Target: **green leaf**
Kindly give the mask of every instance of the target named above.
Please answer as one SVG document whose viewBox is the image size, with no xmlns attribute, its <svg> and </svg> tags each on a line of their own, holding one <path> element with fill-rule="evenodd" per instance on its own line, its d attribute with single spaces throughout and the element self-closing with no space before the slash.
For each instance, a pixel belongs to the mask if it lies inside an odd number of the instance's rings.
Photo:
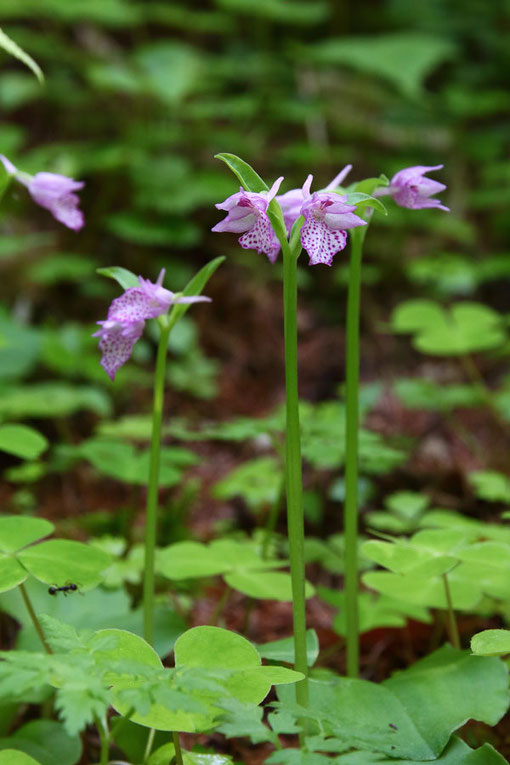
<svg viewBox="0 0 510 765">
<path fill-rule="evenodd" d="M 55 765 L 58 761 L 58 765 L 74 765 L 80 760 L 82 752 L 81 740 L 78 735 L 70 736 L 65 730 L 61 723 L 51 720 L 40 719 L 29 722 L 17 729 L 8 741 L 20 751 L 27 755 L 35 757 L 40 765 Z M 0 765 L 2 761 L 0 752 Z"/>
<path fill-rule="evenodd" d="M 50 521 L 39 518 L 33 518 L 21 516 L 4 516 L 0 518 L 0 550 L 7 552 L 13 552 L 27 546 L 40 539 L 51 534 L 54 530 L 54 526 Z"/>
<path fill-rule="evenodd" d="M 502 661 L 492 658 L 474 657 L 465 652 L 455 650 L 447 645 L 413 665 L 405 672 L 396 673 L 384 683 L 385 687 L 398 696 L 421 733 L 425 736 L 436 756 L 442 751 L 450 735 L 468 719 L 475 719 L 494 726 L 506 712 L 509 704 L 508 679 L 508 669 Z"/>
<path fill-rule="evenodd" d="M 505 761 L 489 743 L 475 750 L 472 749 L 460 739 L 456 737 L 452 737 L 451 741 L 438 759 L 433 761 L 441 765 L 504 765 Z M 382 765 L 386 763 L 390 765 L 419 765 L 418 761 L 407 759 L 386 759 L 375 753 L 358 752 L 341 756 L 335 760 L 340 765 Z M 276 762 L 276 758 L 273 754 L 272 761 Z"/>
<path fill-rule="evenodd" d="M 104 439 L 92 438 L 69 450 L 70 456 L 80 457 L 89 461 L 99 473 L 130 484 L 146 485 L 149 472 L 150 449 L 137 450 L 133 444 Z M 160 455 L 160 470 L 159 481 L 161 486 L 167 487 L 176 485 L 180 480 L 183 470 L 197 462 L 197 458 L 194 453 L 186 449 L 178 447 L 162 447 Z"/>
<path fill-rule="evenodd" d="M 294 638 L 290 637 L 257 645 L 257 649 L 261 657 L 271 661 L 283 662 L 293 664 L 295 660 L 294 645 Z M 316 631 L 309 628 L 306 632 L 306 640 L 307 662 L 310 667 L 314 664 L 319 654 L 319 643 Z"/>
<path fill-rule="evenodd" d="M 44 76 L 42 71 L 38 64 L 13 40 L 0 28 L 0 47 L 12 56 L 16 58 L 26 65 L 32 71 L 39 81 L 41 85 L 44 83 Z"/>
<path fill-rule="evenodd" d="M 224 575 L 225 582 L 231 587 L 253 598 L 260 599 L 274 600 L 282 602 L 292 602 L 292 583 L 290 574 L 282 572 L 235 571 Z M 315 591 L 313 587 L 309 582 L 305 582 L 305 598 L 313 597 Z"/>
<path fill-rule="evenodd" d="M 289 561 L 271 558 L 262 558 L 260 548 L 250 541 L 240 541 L 229 539 L 217 539 L 208 545 L 192 541 L 184 541 L 172 544 L 158 551 L 156 562 L 157 571 L 168 578 L 174 580 L 178 580 L 238 572 L 254 571 L 258 572 L 267 569 L 272 569 L 287 565 Z"/>
<path fill-rule="evenodd" d="M 500 659 L 479 657 L 445 646 L 380 684 L 370 683 L 364 680 L 341 678 L 331 674 L 312 676 L 310 683 L 310 705 L 306 715 L 317 720 L 328 736 L 335 736 L 355 748 L 386 754 L 394 764 L 399 759 L 415 761 L 437 759 L 446 746 L 453 731 L 460 727 L 470 718 L 494 725 L 505 713 L 509 704 L 508 669 Z M 286 708 L 292 708 L 293 698 L 285 687 L 277 691 Z M 363 764 L 367 761 L 362 758 L 358 761 Z M 299 715 L 304 711 L 296 709 Z"/>
<path fill-rule="evenodd" d="M 507 335 L 504 329 L 501 316 L 486 305 L 470 302 L 457 303 L 448 311 L 432 301 L 418 299 L 407 301 L 399 305 L 393 313 L 391 321 L 392 329 L 396 332 L 414 332 L 413 344 L 415 348 L 423 353 L 439 355 L 464 355 L 468 353 L 497 348 L 505 342 Z"/>
<path fill-rule="evenodd" d="M 387 210 L 383 203 L 378 199 L 365 193 L 357 192 L 348 192 L 347 199 L 349 205 L 355 205 L 357 209 L 357 212 L 361 212 L 366 208 L 372 208 L 380 212 L 385 215 L 388 215 Z"/>
<path fill-rule="evenodd" d="M 476 634 L 471 638 L 471 651 L 475 654 L 481 656 L 502 656 L 510 653 L 510 630 L 500 629 L 489 629 Z"/>
<path fill-rule="evenodd" d="M 19 563 L 16 559 L 5 555 L 4 553 L 0 553 L 0 592 L 5 592 L 17 586 L 26 580 L 28 575 L 26 571 Z"/>
<path fill-rule="evenodd" d="M 510 479 L 503 474 L 496 471 L 476 471 L 469 474 L 469 481 L 474 488 L 477 496 L 481 499 L 492 502 L 499 502 L 510 503 Z"/>
<path fill-rule="evenodd" d="M 215 498 L 227 500 L 232 499 L 238 496 L 242 497 L 251 510 L 258 511 L 265 507 L 274 505 L 280 495 L 282 487 L 282 479 L 283 473 L 281 465 L 277 459 L 269 456 L 255 458 L 244 463 L 235 469 L 213 486 L 212 494 Z"/>
<path fill-rule="evenodd" d="M 198 732 L 211 728 L 220 711 L 218 707 L 222 700 L 224 690 L 224 700 L 235 699 L 244 703 L 257 704 L 268 694 L 272 683 L 289 683 L 302 679 L 302 675 L 280 667 L 262 667 L 259 654 L 251 643 L 239 635 L 217 627 L 196 627 L 182 634 L 175 644 L 175 671 L 167 670 L 168 678 L 176 681 L 182 675 L 183 689 L 180 693 L 181 701 L 169 704 L 152 704 L 146 714 L 135 713 L 131 719 L 139 724 L 161 730 L 179 730 L 185 732 Z M 115 647 L 100 651 L 104 660 L 130 659 L 141 665 L 157 668 L 161 666 L 159 659 L 147 643 L 137 636 L 114 630 L 105 630 L 96 634 L 94 641 L 103 641 L 105 637 L 115 638 Z M 140 687 L 137 677 L 131 679 L 123 674 L 116 678 L 113 671 L 111 679 L 117 697 L 113 705 L 123 714 L 131 708 L 129 701 L 122 700 L 122 692 Z M 189 709 L 184 708 L 182 692 L 187 694 L 190 704 Z M 206 688 L 208 677 L 213 683 Z M 197 706 L 197 711 L 193 711 L 193 704 Z"/>
<path fill-rule="evenodd" d="M 307 59 L 331 66 L 344 66 L 385 80 L 405 95 L 414 98 L 422 95 L 426 78 L 445 60 L 452 58 L 455 49 L 451 42 L 444 38 L 417 32 L 405 32 L 365 36 L 354 36 L 339 38 L 329 38 L 306 48 Z"/>
<path fill-rule="evenodd" d="M 18 559 L 32 576 L 49 585 L 61 586 L 71 583 L 77 584 L 80 590 L 91 589 L 101 582 L 101 573 L 111 563 L 111 557 L 106 553 L 94 547 L 72 540 L 49 540 L 25 549 L 18 554 Z"/>
<path fill-rule="evenodd" d="M 21 751 L 12 749 L 5 749 L 0 752 L 0 765 L 44 765 L 39 761 L 33 760 L 33 758 Z"/>
<path fill-rule="evenodd" d="M 0 426 L 0 450 L 4 451 L 24 459 L 35 459 L 41 455 L 48 447 L 48 441 L 44 436 L 34 429 L 24 425 L 19 425 L 14 424 Z"/>
<path fill-rule="evenodd" d="M 88 410 L 100 416 L 108 416 L 111 412 L 111 406 L 109 397 L 103 390 L 89 386 L 75 386 L 62 382 L 43 382 L 24 386 L 20 385 L 5 390 L 0 398 L 0 414 L 7 418 L 35 417 L 39 418 L 64 417 L 82 410 Z"/>
<path fill-rule="evenodd" d="M 215 154 L 215 158 L 219 159 L 225 163 L 237 177 L 246 191 L 255 192 L 267 191 L 270 189 L 263 180 L 250 165 L 236 155 L 225 153 Z"/>
<path fill-rule="evenodd" d="M 124 290 L 139 286 L 138 277 L 130 271 L 122 267 L 113 266 L 95 269 L 97 273 L 117 281 Z"/>
<path fill-rule="evenodd" d="M 186 297 L 201 295 L 202 291 L 213 274 L 225 259 L 223 255 L 211 261 L 202 268 L 188 283 L 181 294 Z M 186 312 L 189 308 L 191 304 L 175 304 L 172 308 L 169 317 L 169 326 L 173 327 Z"/>
</svg>

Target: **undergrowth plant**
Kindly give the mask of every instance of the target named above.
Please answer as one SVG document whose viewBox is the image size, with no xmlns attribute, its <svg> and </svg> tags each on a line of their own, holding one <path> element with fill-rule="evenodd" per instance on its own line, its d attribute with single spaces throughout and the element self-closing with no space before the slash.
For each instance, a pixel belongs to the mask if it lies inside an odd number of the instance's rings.
<svg viewBox="0 0 510 765">
<path fill-rule="evenodd" d="M 285 405 L 264 416 L 194 427 L 172 405 L 166 355 L 190 305 L 210 300 L 200 295 L 225 257 L 214 258 L 194 275 L 184 268 L 188 285 L 175 294 L 163 286 L 164 267 L 155 283 L 119 266 L 97 269 L 122 287 L 95 334 L 70 326 L 34 329 L 0 314 L 0 354 L 5 353 L 7 381 L 30 375 L 38 361 L 72 381 L 56 384 L 42 380 L 0 390 L 0 449 L 19 462 L 9 466 L 6 478 L 19 486 L 10 513 L 0 517 L 0 601 L 10 649 L 0 651 L 0 765 L 76 765 L 85 758 L 101 765 L 230 765 L 238 738 L 263 747 L 265 761 L 277 765 L 349 765 L 439 763 L 443 765 L 497 765 L 506 761 L 489 742 L 460 731 L 470 719 L 494 727 L 509 708 L 508 663 L 510 631 L 497 628 L 475 633 L 458 618 L 464 613 L 509 624 L 510 531 L 504 524 L 469 518 L 410 488 L 392 491 L 363 517 L 372 540 L 358 534 L 360 510 L 374 495 L 373 477 L 386 475 L 405 460 L 411 445 L 386 440 L 362 421 L 383 393 L 382 385 L 360 387 L 360 325 L 363 245 L 370 225 L 388 212 L 383 196 L 405 209 L 448 209 L 434 196 L 446 187 L 425 175 L 443 166 L 417 166 L 346 185 L 349 164 L 324 189 L 311 193 L 312 175 L 299 187 L 281 193 L 282 176 L 270 188 L 256 171 L 236 154 L 217 154 L 242 184 L 240 189 L 215 206 L 227 214 L 212 230 L 240 234 L 240 246 L 265 255 L 273 266 L 282 251 L 285 382 Z M 390 319 L 389 331 L 412 334 L 416 351 L 456 359 L 466 380 L 446 386 L 410 379 L 398 381 L 393 390 L 407 405 L 447 414 L 464 405 L 484 407 L 501 433 L 508 418 L 507 391 L 492 392 L 472 353 L 504 353 L 508 338 L 503 316 L 485 306 L 464 301 L 449 308 L 421 298 L 397 306 Z M 337 265 L 333 260 L 346 246 L 351 235 L 347 282 L 345 382 L 344 399 L 300 403 L 298 393 L 298 261 L 304 248 L 312 265 Z M 249 509 L 267 516 L 244 532 L 231 527 L 207 540 L 188 538 L 186 511 L 202 486 L 184 473 L 201 462 L 193 442 L 262 443 L 262 453 L 215 481 L 207 500 L 228 501 L 241 495 Z M 37 498 L 30 485 L 84 467 L 86 477 L 98 475 L 126 488 L 129 497 L 113 521 L 107 510 L 83 521 L 92 531 L 88 543 L 73 538 L 74 527 L 37 517 Z M 421 657 L 410 630 L 407 650 L 416 660 L 377 683 L 359 676 L 359 634 L 410 624 L 435 624 L 429 652 Z M 85 221 L 77 194 L 85 185 L 61 173 L 26 173 L 1 154 L 0 196 L 14 181 L 66 228 L 82 233 Z M 226 627 L 229 598 L 236 598 L 247 634 L 254 606 L 291 603 L 293 635 L 259 644 Z M 100 65 L 91 76 L 99 82 L 114 76 L 136 91 L 142 81 L 155 94 L 166 94 L 159 58 L 189 74 L 193 57 L 186 48 L 140 53 L 140 82 L 121 69 L 109 73 Z M 331 630 L 336 636 L 328 657 L 345 648 L 345 677 L 330 666 L 314 629 L 307 629 L 306 600 L 315 596 L 333 610 Z M 469 485 L 477 501 L 509 507 L 510 485 L 504 472 L 483 468 L 469 473 Z M 86 262 L 62 256 L 34 274 L 46 290 L 63 276 L 82 282 L 92 275 Z M 138 404 L 134 392 L 140 382 L 152 387 L 152 417 L 142 412 L 113 420 L 110 395 Z M 324 4 L 289 2 L 285 7 L 271 1 L 260 6 L 260 13 L 294 15 L 304 23 L 325 18 Z M 305 534 L 305 521 L 318 526 L 328 501 L 344 504 L 343 522 L 324 538 Z M 98 418 L 93 434 L 77 443 L 63 415 L 84 411 Z M 194 598 L 212 588 L 221 591 L 208 623 L 195 626 Z M 391 56 L 382 74 L 406 90 L 416 92 L 412 71 L 392 66 Z M 121 217 L 113 223 L 128 236 L 158 237 L 157 228 Z M 37 64 L 0 29 L 0 46 L 43 78 Z M 105 394 L 104 371 L 112 380 L 131 357 L 150 366 L 153 339 L 156 345 L 154 374 L 132 364 Z M 21 420 L 55 420 L 58 444 Z M 199 12 L 204 30 L 214 28 L 215 16 Z M 304 489 L 303 471 L 318 479 L 314 490 Z M 279 513 L 286 498 L 286 533 L 280 533 Z M 175 103 L 189 85 L 173 81 Z M 138 192 L 148 194 L 152 174 L 146 172 Z M 181 746 L 181 732 L 196 737 L 188 750 Z M 101 371 L 91 337 L 99 338 Z M 180 487 L 168 502 L 161 489 Z M 430 272 L 414 270 L 416 279 L 430 279 Z M 468 445 L 474 437 L 460 428 L 460 435 Z M 167 436 L 188 445 L 166 446 Z M 169 204 L 162 192 L 159 211 Z"/>
</svg>

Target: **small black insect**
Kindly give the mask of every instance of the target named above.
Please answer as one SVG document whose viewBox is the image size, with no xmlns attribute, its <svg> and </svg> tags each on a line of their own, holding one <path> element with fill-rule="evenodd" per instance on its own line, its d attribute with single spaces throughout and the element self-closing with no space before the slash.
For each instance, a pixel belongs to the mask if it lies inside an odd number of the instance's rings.
<svg viewBox="0 0 510 765">
<path fill-rule="evenodd" d="M 398 727 L 395 724 L 391 723 L 389 723 L 389 727 L 396 731 L 397 729 L 398 731 Z"/>
<path fill-rule="evenodd" d="M 71 583 L 66 585 L 60 586 L 50 586 L 48 589 L 48 593 L 54 596 L 59 592 L 63 592 L 66 596 L 68 592 L 78 591 L 78 587 L 75 583 Z"/>
</svg>

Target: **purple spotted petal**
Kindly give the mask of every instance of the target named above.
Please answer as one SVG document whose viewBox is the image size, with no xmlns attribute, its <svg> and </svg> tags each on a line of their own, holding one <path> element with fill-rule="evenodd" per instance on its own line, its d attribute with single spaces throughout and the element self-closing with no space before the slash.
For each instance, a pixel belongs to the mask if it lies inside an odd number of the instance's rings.
<svg viewBox="0 0 510 765">
<path fill-rule="evenodd" d="M 331 266 L 334 255 L 345 247 L 347 238 L 346 232 L 342 230 L 330 229 L 325 222 L 310 216 L 301 229 L 301 242 L 303 247 L 307 252 L 309 256 L 309 265 L 313 265 L 321 263 Z"/>
<path fill-rule="evenodd" d="M 241 246 L 246 249 L 255 249 L 260 253 L 266 254 L 270 261 L 274 263 L 277 257 L 279 249 L 279 243 L 273 231 L 266 211 L 270 202 L 276 195 L 283 178 L 279 177 L 269 191 L 259 192 L 248 192 L 243 189 L 227 198 L 224 202 L 216 204 L 216 208 L 227 211 L 227 216 L 211 229 L 215 232 L 230 232 L 243 235 L 238 239 Z"/>
<path fill-rule="evenodd" d="M 92 336 L 100 338 L 99 347 L 102 352 L 101 363 L 107 373 L 113 380 L 119 367 L 129 359 L 134 345 L 143 332 L 146 319 L 155 318 L 167 312 L 173 303 L 181 303 L 188 304 L 198 302 L 209 302 L 210 298 L 203 296 L 177 296 L 162 286 L 166 269 L 162 269 L 155 284 L 139 276 L 139 287 L 128 288 L 120 297 L 113 300 L 109 308 L 106 320 L 98 322 L 101 328 Z"/>
<path fill-rule="evenodd" d="M 354 213 L 355 207 L 346 203 L 346 197 L 330 192 L 316 192 L 312 195 L 308 196 L 301 209 L 301 213 L 305 218 L 305 223 L 301 230 L 301 241 L 303 248 L 307 251 L 310 258 L 309 265 L 314 265 L 320 263 L 331 265 L 334 255 L 345 247 L 347 238 L 346 229 L 368 224 Z M 305 193 L 309 190 L 311 181 L 309 177 L 305 183 Z"/>
<path fill-rule="evenodd" d="M 111 379 L 114 380 L 117 371 L 130 357 L 134 344 L 141 337 L 145 325 L 144 321 L 135 322 L 127 324 L 111 320 L 107 320 L 103 322 L 97 322 L 101 325 L 101 329 L 92 336 L 96 337 L 100 337 L 99 348 L 102 353 L 101 364 Z"/>
<path fill-rule="evenodd" d="M 271 226 L 269 219 L 265 213 L 258 216 L 250 230 L 245 233 L 239 238 L 239 242 L 244 249 L 256 249 L 259 254 L 266 254 L 272 264 L 276 261 L 280 247 L 278 240 Z"/>
</svg>

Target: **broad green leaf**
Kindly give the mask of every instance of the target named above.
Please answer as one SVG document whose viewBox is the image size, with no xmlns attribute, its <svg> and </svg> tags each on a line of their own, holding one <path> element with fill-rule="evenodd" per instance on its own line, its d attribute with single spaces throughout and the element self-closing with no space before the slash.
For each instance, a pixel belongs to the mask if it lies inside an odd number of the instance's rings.
<svg viewBox="0 0 510 765">
<path fill-rule="evenodd" d="M 175 647 L 175 666 L 180 666 L 216 669 L 220 668 L 239 672 L 232 675 L 226 683 L 226 686 L 234 698 L 243 702 L 258 703 L 264 699 L 273 684 L 284 684 L 293 683 L 303 678 L 301 673 L 278 666 L 261 666 L 260 656 L 256 648 L 242 636 L 230 631 L 216 627 L 200 626 L 186 631 L 177 641 Z"/>
<path fill-rule="evenodd" d="M 505 759 L 488 743 L 475 750 L 471 749 L 465 742 L 453 736 L 450 742 L 441 755 L 434 763 L 441 765 L 504 765 Z M 387 763 L 391 765 L 420 765 L 418 760 L 385 758 L 375 753 L 358 752 L 341 756 L 335 760 L 340 765 L 383 765 Z M 268 761 L 276 762 L 277 758 L 273 756 Z"/>
<path fill-rule="evenodd" d="M 0 592 L 5 592 L 17 586 L 26 580 L 28 575 L 26 570 L 22 567 L 16 559 L 5 555 L 4 553 L 0 553 Z"/>
<path fill-rule="evenodd" d="M 111 563 L 111 557 L 106 553 L 94 547 L 72 540 L 49 540 L 25 549 L 18 554 L 18 559 L 31 575 L 48 585 L 63 586 L 70 583 L 76 583 L 81 591 L 91 589 L 101 583 L 101 573 Z"/>
<path fill-rule="evenodd" d="M 214 485 L 212 493 L 215 498 L 227 500 L 232 499 L 238 496 L 242 497 L 250 509 L 256 511 L 268 506 L 272 506 L 278 499 L 281 491 L 283 471 L 281 466 L 275 457 L 266 456 L 256 458 L 242 464 Z"/>
<path fill-rule="evenodd" d="M 55 765 L 58 761 L 58 765 L 74 765 L 80 760 L 82 752 L 81 740 L 78 735 L 70 736 L 65 730 L 62 724 L 53 720 L 40 719 L 31 721 L 16 730 L 8 742 L 26 755 L 35 757 L 40 765 Z M 0 751 L 0 765 L 2 761 Z"/>
<path fill-rule="evenodd" d="M 182 634 L 175 644 L 175 663 L 176 671 L 185 669 L 200 670 L 203 678 L 224 675 L 219 681 L 225 690 L 225 699 L 232 698 L 246 703 L 257 704 L 265 698 L 273 683 L 291 683 L 303 678 L 301 674 L 281 667 L 262 667 L 260 657 L 255 647 L 240 635 L 217 627 L 196 627 Z M 202 712 L 185 711 L 181 708 L 171 709 L 160 704 L 153 704 L 147 715 L 134 714 L 131 719 L 139 724 L 161 730 L 179 730 L 185 732 L 197 732 L 209 729 L 220 711 L 217 706 L 221 699 L 217 684 L 215 691 L 189 688 L 190 698 L 202 702 Z M 116 638 L 116 647 L 110 651 L 101 651 L 104 659 L 111 653 L 112 659 L 125 658 L 154 667 L 161 666 L 158 658 L 147 643 L 137 636 L 113 630 L 104 630 L 96 634 L 96 641 L 109 636 Z M 112 674 L 112 681 L 116 691 L 129 688 L 136 688 L 137 681 L 122 676 L 117 680 Z M 115 701 L 115 706 L 123 715 L 128 711 L 127 703 Z"/>
<path fill-rule="evenodd" d="M 361 550 L 363 555 L 395 573 L 403 574 L 410 573 L 416 576 L 433 577 L 443 574 L 451 570 L 458 562 L 458 557 L 444 555 L 439 551 L 422 549 L 418 546 L 404 541 L 392 543 L 381 541 L 372 540 L 363 544 Z"/>
<path fill-rule="evenodd" d="M 149 449 L 137 450 L 133 444 L 104 439 L 96 439 L 92 438 L 73 448 L 70 452 L 71 456 L 75 455 L 89 461 L 99 473 L 130 484 L 144 485 L 148 480 L 150 455 Z M 178 447 L 162 447 L 160 455 L 160 469 L 159 480 L 160 486 L 170 487 L 177 484 L 181 478 L 183 469 L 197 463 L 197 458 L 194 453 L 186 449 Z"/>
<path fill-rule="evenodd" d="M 214 156 L 224 162 L 237 177 L 245 190 L 252 192 L 268 191 L 269 187 L 249 164 L 235 155 L 227 153 L 221 153 Z"/>
<path fill-rule="evenodd" d="M 473 486 L 478 497 L 484 500 L 494 502 L 502 502 L 510 504 L 510 479 L 503 474 L 496 471 L 476 471 L 469 474 L 469 481 Z"/>
<path fill-rule="evenodd" d="M 202 291 L 213 274 L 225 259 L 223 255 L 207 263 L 188 283 L 181 294 L 186 297 L 201 295 Z M 175 304 L 172 308 L 169 317 L 169 326 L 174 327 L 177 322 L 186 312 L 189 308 L 191 304 Z"/>
<path fill-rule="evenodd" d="M 445 594 L 444 583 L 439 577 L 433 578 L 421 576 L 415 576 L 411 573 L 403 575 L 389 572 L 376 571 L 365 573 L 362 578 L 363 583 L 368 587 L 392 598 L 427 608 L 436 608 L 447 609 L 447 602 Z M 459 566 L 448 574 L 448 581 L 454 609 L 467 611 L 475 609 L 482 596 L 482 587 L 469 579 L 459 578 Z"/>
<path fill-rule="evenodd" d="M 510 630 L 498 629 L 489 629 L 476 634 L 471 638 L 471 650 L 473 654 L 480 656 L 501 656 L 510 654 Z"/>
<path fill-rule="evenodd" d="M 475 657 L 446 645 L 441 649 L 414 664 L 405 672 L 397 672 L 383 684 L 401 700 L 410 716 L 437 756 L 442 750 L 451 734 L 469 719 L 478 720 L 494 726 L 508 709 L 510 699 L 508 689 L 508 669 L 500 659 Z"/>
<path fill-rule="evenodd" d="M 497 348 L 505 342 L 507 335 L 504 329 L 501 316 L 486 305 L 470 302 L 457 303 L 448 311 L 432 301 L 418 299 L 404 302 L 397 307 L 392 315 L 391 324 L 395 332 L 414 332 L 413 344 L 416 349 L 424 353 L 439 355 L 463 355 L 473 352 Z"/>
<path fill-rule="evenodd" d="M 43 382 L 6 389 L 0 397 L 0 414 L 7 418 L 24 418 L 34 417 L 39 418 L 62 417 L 68 416 L 82 410 L 87 410 L 95 413 L 100 416 L 108 416 L 111 412 L 111 406 L 109 396 L 103 390 L 89 386 L 74 386 L 64 382 Z"/>
<path fill-rule="evenodd" d="M 262 557 L 258 548 L 250 541 L 241 541 L 226 539 L 217 539 L 208 545 L 193 541 L 178 542 L 159 550 L 157 554 L 156 567 L 159 573 L 170 579 L 177 580 L 217 575 L 237 571 L 259 571 L 267 569 L 272 569 L 287 565 L 288 561 Z"/>
<path fill-rule="evenodd" d="M 54 530 L 54 526 L 50 521 L 40 518 L 33 518 L 22 516 L 4 516 L 0 518 L 0 550 L 7 552 L 13 552 L 27 546 L 40 539 L 51 534 Z"/>
<path fill-rule="evenodd" d="M 24 425 L 11 424 L 13 425 L 0 425 L 0 450 L 4 451 L 24 459 L 35 459 L 41 455 L 48 447 L 48 441 L 44 436 L 34 429 Z"/>
<path fill-rule="evenodd" d="M 464 652 L 446 646 L 378 685 L 363 680 L 342 678 L 329 674 L 311 678 L 309 717 L 318 719 L 326 735 L 338 737 L 354 748 L 386 754 L 394 762 L 399 759 L 416 761 L 437 759 L 445 748 L 452 733 L 470 719 L 479 720 L 493 726 L 505 713 L 509 705 L 508 670 L 503 661 L 494 658 L 474 657 Z M 287 706 L 292 704 L 292 695 L 285 687 L 278 690 L 278 696 Z"/>
<path fill-rule="evenodd" d="M 276 600 L 281 602 L 292 601 L 292 584 L 290 574 L 282 572 L 235 571 L 235 572 L 225 574 L 224 578 L 226 583 L 231 587 L 253 598 L 260 599 Z M 305 598 L 313 597 L 315 591 L 313 587 L 309 582 L 305 582 Z"/>
<path fill-rule="evenodd" d="M 444 60 L 452 58 L 455 49 L 448 39 L 416 32 L 406 31 L 393 33 L 367 36 L 335 38 L 329 37 L 307 48 L 307 57 L 313 61 L 327 65 L 338 65 L 366 73 L 385 80 L 407 96 L 417 97 L 423 93 L 425 80 Z"/>
<path fill-rule="evenodd" d="M 359 629 L 361 634 L 382 627 L 404 627 L 408 619 L 428 623 L 432 620 L 426 608 L 413 605 L 403 600 L 398 600 L 382 595 L 375 595 L 365 592 L 361 592 L 358 597 L 359 615 Z M 335 632 L 343 637 L 347 636 L 347 624 L 345 602 L 345 592 L 320 587 L 318 593 L 321 598 L 335 606 L 338 610 L 332 625 Z"/>
<path fill-rule="evenodd" d="M 41 762 L 34 759 L 30 756 L 18 750 L 12 749 L 5 749 L 0 752 L 0 765 L 44 765 Z"/>
<path fill-rule="evenodd" d="M 257 649 L 261 657 L 271 661 L 283 662 L 293 664 L 295 660 L 294 645 L 294 638 L 290 637 L 257 645 Z M 319 654 L 319 642 L 315 630 L 309 629 L 306 633 L 307 662 L 310 667 L 314 664 Z"/>
<path fill-rule="evenodd" d="M 97 273 L 117 281 L 124 290 L 139 286 L 138 277 L 130 271 L 122 267 L 114 266 L 109 267 L 95 269 Z"/>
<path fill-rule="evenodd" d="M 13 40 L 0 28 L 0 48 L 2 48 L 8 53 L 22 62 L 33 72 L 41 85 L 44 83 L 44 76 L 41 69 L 31 56 L 27 53 Z"/>
<path fill-rule="evenodd" d="M 443 320 L 443 312 L 441 307 L 433 301 L 426 299 L 412 299 L 404 302 L 398 305 L 393 312 L 391 319 L 391 326 L 393 331 L 404 333 L 419 331 L 429 326 L 433 326 Z"/>
</svg>

